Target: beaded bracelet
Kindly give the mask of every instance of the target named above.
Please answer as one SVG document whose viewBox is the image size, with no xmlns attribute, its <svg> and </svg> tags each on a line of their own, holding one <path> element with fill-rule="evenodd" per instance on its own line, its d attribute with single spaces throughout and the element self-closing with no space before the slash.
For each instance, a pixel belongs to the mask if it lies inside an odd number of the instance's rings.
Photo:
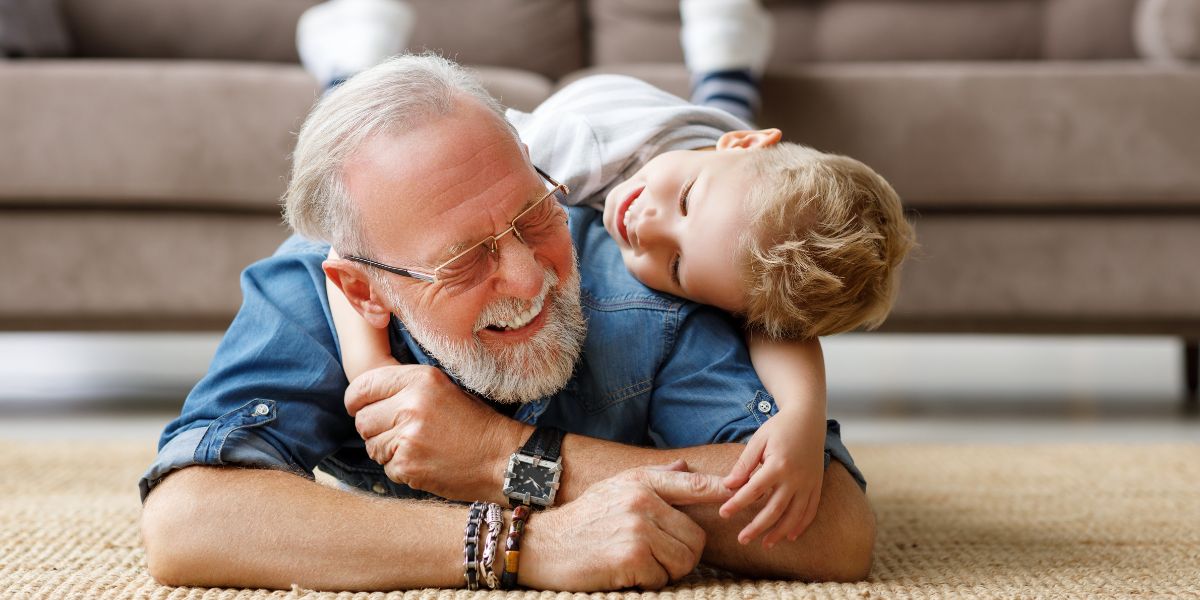
<svg viewBox="0 0 1200 600">
<path fill-rule="evenodd" d="M 525 525 L 531 510 L 528 505 L 519 505 L 514 509 L 510 531 L 506 539 L 504 558 L 504 570 L 501 576 L 501 589 L 510 590 L 516 588 L 520 554 L 520 543 Z"/>
<path fill-rule="evenodd" d="M 479 529 L 481 524 L 483 510 L 487 503 L 475 502 L 470 505 L 467 525 L 465 530 L 464 545 L 464 575 L 468 590 L 478 590 L 478 564 L 477 559 L 479 539 Z"/>
<path fill-rule="evenodd" d="M 499 504 L 489 503 L 486 509 L 484 520 L 488 528 L 482 555 L 481 566 L 484 582 L 488 588 L 494 590 L 498 588 L 499 584 L 498 578 L 493 567 L 497 549 L 499 535 L 503 526 L 502 510 Z"/>
</svg>

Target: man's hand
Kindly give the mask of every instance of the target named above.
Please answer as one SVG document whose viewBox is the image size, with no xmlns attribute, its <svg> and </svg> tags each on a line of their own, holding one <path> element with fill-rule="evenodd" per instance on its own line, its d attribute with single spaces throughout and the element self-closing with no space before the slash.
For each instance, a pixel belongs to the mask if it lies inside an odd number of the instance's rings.
<svg viewBox="0 0 1200 600">
<path fill-rule="evenodd" d="M 519 446 L 525 426 L 498 413 L 454 384 L 442 371 L 426 365 L 398 365 L 371 370 L 356 378 L 346 391 L 345 404 L 349 415 L 355 418 L 356 430 L 365 441 L 368 455 L 383 466 L 386 474 L 393 481 L 455 500 L 499 499 L 500 489 L 497 479 L 509 454 Z"/>
<path fill-rule="evenodd" d="M 688 472 L 685 461 L 678 460 L 670 465 L 630 469 L 593 485 L 579 498 L 558 508 L 532 515 L 525 531 L 519 574 L 520 583 L 532 588 L 587 592 L 628 588 L 657 589 L 690 573 L 701 559 L 706 539 L 705 531 L 686 515 L 671 506 L 725 502 L 733 493 L 722 485 L 719 476 Z"/>
</svg>

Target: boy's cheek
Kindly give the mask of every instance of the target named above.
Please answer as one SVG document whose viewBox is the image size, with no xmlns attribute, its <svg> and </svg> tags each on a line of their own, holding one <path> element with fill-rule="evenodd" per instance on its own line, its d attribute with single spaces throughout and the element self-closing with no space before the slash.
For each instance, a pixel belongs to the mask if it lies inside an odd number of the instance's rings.
<svg viewBox="0 0 1200 600">
<path fill-rule="evenodd" d="M 626 268 L 633 276 L 644 284 L 649 285 L 642 276 L 641 268 L 643 260 L 634 256 L 632 250 L 626 249 L 621 249 L 622 260 Z"/>
<path fill-rule="evenodd" d="M 645 257 L 635 257 L 632 251 L 622 251 L 623 257 L 626 267 L 635 278 L 639 280 L 642 284 L 656 290 L 671 293 L 663 278 L 659 277 L 655 268 L 651 260 Z"/>
</svg>

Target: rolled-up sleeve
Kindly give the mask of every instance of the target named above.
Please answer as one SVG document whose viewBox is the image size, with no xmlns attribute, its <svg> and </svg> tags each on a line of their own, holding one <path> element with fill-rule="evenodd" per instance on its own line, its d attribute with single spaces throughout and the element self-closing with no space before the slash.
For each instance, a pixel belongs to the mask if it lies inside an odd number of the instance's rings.
<svg viewBox="0 0 1200 600">
<path fill-rule="evenodd" d="M 729 317 L 710 308 L 691 306 L 680 312 L 671 351 L 656 378 L 651 407 L 651 437 L 657 446 L 673 448 L 720 443 L 746 443 L 762 424 L 778 412 L 778 407 L 773 397 L 767 392 L 753 368 L 739 329 Z M 825 466 L 832 459 L 842 463 L 861 489 L 866 490 L 866 481 L 840 437 L 840 423 L 827 419 L 824 454 Z"/>
<path fill-rule="evenodd" d="M 192 465 L 228 465 L 289 471 L 310 478 L 316 465 L 347 443 L 359 441 L 353 422 L 344 409 L 343 398 L 347 383 L 340 361 L 321 266 L 329 247 L 292 237 L 273 256 L 248 267 L 241 276 L 243 303 L 222 341 L 207 374 L 188 395 L 180 415 L 167 426 L 159 440 L 157 457 L 138 482 L 142 502 L 154 487 L 171 472 Z"/>
<path fill-rule="evenodd" d="M 683 447 L 715 443 L 744 442 L 756 431 L 763 418 L 757 411 L 757 402 L 764 400 L 775 406 L 752 367 L 747 350 L 732 319 L 715 309 L 688 304 L 677 315 L 678 323 L 668 329 L 672 336 L 669 352 L 655 378 L 650 417 L 651 436 L 657 445 L 664 447 Z"/>
</svg>

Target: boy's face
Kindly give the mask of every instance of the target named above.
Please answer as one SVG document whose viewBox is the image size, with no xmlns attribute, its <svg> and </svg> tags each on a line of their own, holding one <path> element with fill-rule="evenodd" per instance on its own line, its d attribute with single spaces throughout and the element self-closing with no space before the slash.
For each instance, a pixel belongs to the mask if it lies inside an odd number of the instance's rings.
<svg viewBox="0 0 1200 600">
<path fill-rule="evenodd" d="M 603 222 L 620 249 L 625 264 L 632 274 L 649 287 L 734 312 L 745 310 L 746 296 L 737 259 L 739 239 L 748 226 L 746 196 L 754 181 L 753 158 L 747 149 L 772 144 L 778 141 L 778 129 L 761 132 L 732 132 L 721 139 L 715 151 L 678 151 L 665 153 L 654 158 L 630 178 L 614 187 L 606 198 Z"/>
</svg>

